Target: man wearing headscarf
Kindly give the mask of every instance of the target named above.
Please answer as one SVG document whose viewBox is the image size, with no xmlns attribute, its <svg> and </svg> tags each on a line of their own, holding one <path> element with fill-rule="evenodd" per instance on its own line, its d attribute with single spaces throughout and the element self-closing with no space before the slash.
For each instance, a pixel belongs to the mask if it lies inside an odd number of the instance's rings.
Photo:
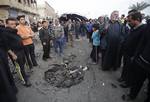
<svg viewBox="0 0 150 102">
<path fill-rule="evenodd" d="M 120 58 L 120 51 L 121 43 L 123 42 L 124 38 L 124 29 L 123 25 L 119 22 L 119 12 L 117 11 L 113 11 L 111 15 L 109 23 L 106 28 L 107 29 L 106 36 L 106 43 L 107 41 L 106 52 L 104 57 L 103 68 L 101 69 L 106 70 L 116 70 L 119 66 L 120 68 L 120 63 L 119 63 L 121 59 Z"/>
<path fill-rule="evenodd" d="M 98 18 L 99 22 L 99 26 L 100 40 L 100 50 L 102 55 L 102 59 L 101 66 L 103 67 L 104 58 L 106 50 L 106 44 L 107 46 L 106 39 L 106 31 L 105 26 L 107 25 L 105 21 L 105 17 L 104 16 L 101 16 Z"/>
</svg>

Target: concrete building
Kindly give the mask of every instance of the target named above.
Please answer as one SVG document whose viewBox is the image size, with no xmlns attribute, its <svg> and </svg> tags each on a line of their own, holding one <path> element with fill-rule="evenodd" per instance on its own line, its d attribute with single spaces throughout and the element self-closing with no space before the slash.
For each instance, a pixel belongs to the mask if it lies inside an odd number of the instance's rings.
<svg viewBox="0 0 150 102">
<path fill-rule="evenodd" d="M 43 0 L 42 2 L 42 0 L 38 0 L 37 2 L 38 12 L 40 16 L 41 19 L 53 19 L 57 18 L 57 14 L 55 12 L 54 8 L 49 5 L 49 3 Z"/>
<path fill-rule="evenodd" d="M 5 19 L 9 17 L 17 17 L 19 15 L 26 15 L 26 20 L 31 23 L 38 18 L 37 5 L 37 4 L 36 0 L 0 0 L 0 19 Z"/>
</svg>

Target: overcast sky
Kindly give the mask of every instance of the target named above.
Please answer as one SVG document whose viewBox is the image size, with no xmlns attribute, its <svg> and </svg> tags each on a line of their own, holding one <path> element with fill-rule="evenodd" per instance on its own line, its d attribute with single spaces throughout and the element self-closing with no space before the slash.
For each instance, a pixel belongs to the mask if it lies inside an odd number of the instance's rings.
<svg viewBox="0 0 150 102">
<path fill-rule="evenodd" d="M 128 10 L 128 7 L 131 5 L 136 3 L 137 2 L 145 1 L 150 3 L 150 0 L 46 0 L 55 10 L 59 15 L 63 14 L 64 13 L 77 13 L 85 16 L 89 18 L 96 18 L 100 16 L 101 15 L 106 15 L 104 14 L 110 15 L 110 13 L 114 10 L 119 10 L 120 12 L 120 14 L 127 14 Z M 150 15 L 150 7 L 148 8 L 143 12 L 149 13 Z M 39 0 L 41 1 L 43 0 Z"/>
</svg>

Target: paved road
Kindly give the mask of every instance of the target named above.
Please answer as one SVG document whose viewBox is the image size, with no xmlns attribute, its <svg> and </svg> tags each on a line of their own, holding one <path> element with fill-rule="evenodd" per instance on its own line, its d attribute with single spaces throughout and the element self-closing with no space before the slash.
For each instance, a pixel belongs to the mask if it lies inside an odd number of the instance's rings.
<svg viewBox="0 0 150 102">
<path fill-rule="evenodd" d="M 39 65 L 38 67 L 34 68 L 34 72 L 31 76 L 30 79 L 32 83 L 32 87 L 28 88 L 26 88 L 19 83 L 17 83 L 17 84 L 19 88 L 18 98 L 18 102 L 122 102 L 121 97 L 123 93 L 128 93 L 126 92 L 128 91 L 123 89 L 118 86 L 118 82 L 116 81 L 120 74 L 120 71 L 114 72 L 105 72 L 101 71 L 100 64 L 98 65 L 88 65 L 87 63 L 89 59 L 89 55 L 91 50 L 91 47 L 86 39 L 78 41 L 75 41 L 75 45 L 74 48 L 69 47 L 65 48 L 64 55 L 65 57 L 69 54 L 73 54 L 77 55 L 77 57 L 74 62 L 73 64 L 76 65 L 84 65 L 89 66 L 90 70 L 86 72 L 85 77 L 83 82 L 77 85 L 70 88 L 63 89 L 59 89 L 51 86 L 44 80 L 44 72 L 49 69 L 51 64 L 56 63 L 61 63 L 62 61 L 62 57 L 57 56 L 52 50 L 52 59 L 45 62 L 41 60 L 42 54 L 42 47 L 40 43 L 36 44 L 36 52 L 37 58 Z M 141 96 L 134 102 L 142 102 Z M 117 88 L 112 86 L 112 84 L 116 85 L 118 87 Z"/>
</svg>

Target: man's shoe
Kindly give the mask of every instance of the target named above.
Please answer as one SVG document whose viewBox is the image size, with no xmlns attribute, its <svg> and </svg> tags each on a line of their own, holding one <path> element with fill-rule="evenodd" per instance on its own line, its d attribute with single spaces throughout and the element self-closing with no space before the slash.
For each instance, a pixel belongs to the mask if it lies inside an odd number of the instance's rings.
<svg viewBox="0 0 150 102">
<path fill-rule="evenodd" d="M 45 57 L 48 59 L 52 59 L 52 57 L 48 56 L 49 57 Z"/>
<path fill-rule="evenodd" d="M 97 65 L 97 63 L 95 62 L 90 63 L 93 65 Z"/>
<path fill-rule="evenodd" d="M 113 68 L 112 71 L 117 71 L 119 69 L 117 68 Z"/>
<path fill-rule="evenodd" d="M 38 66 L 37 62 L 36 64 L 33 64 L 34 67 Z"/>
<path fill-rule="evenodd" d="M 102 71 L 110 71 L 110 69 L 107 69 L 102 67 Z"/>
<path fill-rule="evenodd" d="M 24 84 L 25 87 L 29 87 L 33 85 L 28 81 Z"/>
<path fill-rule="evenodd" d="M 143 102 L 150 102 L 150 98 L 149 97 Z"/>
<path fill-rule="evenodd" d="M 122 98 L 122 100 L 127 101 L 131 101 L 135 99 L 136 98 L 133 98 L 129 95 L 123 95 Z"/>
<path fill-rule="evenodd" d="M 47 61 L 47 58 L 43 58 L 44 61 Z"/>
<path fill-rule="evenodd" d="M 29 70 L 29 73 L 33 73 L 33 71 L 34 73 L 33 68 Z"/>
<path fill-rule="evenodd" d="M 121 83 L 122 82 L 123 82 L 125 81 L 121 78 L 120 77 L 117 81 Z"/>
<path fill-rule="evenodd" d="M 120 84 L 120 87 L 125 88 L 129 88 L 131 86 L 127 85 L 129 84 L 124 83 Z"/>
</svg>

